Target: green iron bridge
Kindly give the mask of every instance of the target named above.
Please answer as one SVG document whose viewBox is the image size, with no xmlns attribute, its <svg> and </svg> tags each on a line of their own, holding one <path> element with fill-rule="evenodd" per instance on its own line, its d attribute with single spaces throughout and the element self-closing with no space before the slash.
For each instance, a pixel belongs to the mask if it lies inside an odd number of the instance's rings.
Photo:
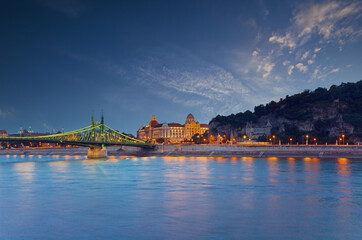
<svg viewBox="0 0 362 240">
<path fill-rule="evenodd" d="M 104 118 L 102 113 L 101 122 L 94 123 L 94 118 L 92 115 L 92 121 L 91 125 L 80 129 L 64 133 L 41 136 L 13 137 L 0 137 L 0 142 L 15 143 L 57 143 L 63 145 L 85 146 L 91 149 L 96 149 L 103 148 L 106 146 L 130 146 L 139 147 L 147 149 L 153 149 L 155 145 L 133 138 L 132 138 L 113 129 L 104 124 Z"/>
</svg>

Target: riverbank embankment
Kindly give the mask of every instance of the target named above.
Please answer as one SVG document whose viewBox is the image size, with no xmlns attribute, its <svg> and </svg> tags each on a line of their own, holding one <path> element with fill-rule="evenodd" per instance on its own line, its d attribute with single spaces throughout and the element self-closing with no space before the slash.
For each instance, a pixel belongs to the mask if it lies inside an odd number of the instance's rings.
<svg viewBox="0 0 362 240">
<path fill-rule="evenodd" d="M 352 158 L 362 158 L 362 146 L 352 145 L 180 145 L 166 145 L 158 144 L 154 150 L 145 150 L 141 148 L 133 147 L 108 147 L 108 155 L 111 156 L 192 156 L 200 156 L 247 157 L 306 157 L 329 158 L 341 157 Z M 30 149 L 26 148 L 22 149 L 0 149 L 0 155 L 83 155 L 87 155 L 88 148 L 84 147 L 77 148 L 36 148 Z"/>
</svg>

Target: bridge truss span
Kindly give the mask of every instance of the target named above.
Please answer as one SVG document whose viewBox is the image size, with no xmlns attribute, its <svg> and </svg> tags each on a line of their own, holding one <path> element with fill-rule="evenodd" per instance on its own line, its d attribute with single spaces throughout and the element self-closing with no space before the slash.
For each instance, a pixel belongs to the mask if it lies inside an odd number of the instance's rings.
<svg viewBox="0 0 362 240">
<path fill-rule="evenodd" d="M 106 146 L 118 145 L 123 146 L 133 146 L 145 148 L 153 148 L 154 145 L 145 142 L 131 137 L 117 131 L 111 128 L 104 124 L 104 119 L 102 114 L 101 123 L 94 123 L 94 119 L 92 115 L 92 124 L 89 126 L 83 128 L 68 132 L 56 134 L 40 136 L 14 137 L 0 137 L 0 142 L 31 142 L 52 143 L 56 143 L 64 145 L 68 145 L 87 146 L 91 148 L 98 148 Z"/>
</svg>

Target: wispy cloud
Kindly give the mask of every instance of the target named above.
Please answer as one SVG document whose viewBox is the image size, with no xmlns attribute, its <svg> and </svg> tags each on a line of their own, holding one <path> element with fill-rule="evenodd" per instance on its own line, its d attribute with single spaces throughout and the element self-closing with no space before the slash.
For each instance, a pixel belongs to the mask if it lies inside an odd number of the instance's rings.
<svg viewBox="0 0 362 240">
<path fill-rule="evenodd" d="M 289 47 L 291 51 L 297 47 L 295 46 L 303 46 L 311 37 L 314 34 L 320 35 L 326 41 L 334 40 L 338 43 L 342 44 L 348 41 L 350 41 L 362 36 L 362 31 L 359 26 L 354 26 L 352 23 L 356 21 L 360 17 L 360 13 L 362 9 L 362 2 L 339 2 L 334 1 L 330 2 L 327 2 L 315 4 L 305 5 L 297 13 L 292 20 L 292 24 L 284 35 L 273 34 L 269 39 L 269 42 L 278 43 L 282 47 Z M 314 53 L 318 52 L 321 48 L 315 48 Z"/>
<path fill-rule="evenodd" d="M 335 2 L 329 2 L 317 4 L 312 5 L 305 9 L 304 9 L 297 14 L 294 19 L 296 25 L 300 31 L 298 37 L 303 37 L 315 32 L 321 35 L 326 39 L 337 37 L 348 36 L 352 34 L 352 31 L 345 31 L 338 34 L 338 30 L 345 29 L 343 25 L 348 22 L 341 22 L 347 17 L 349 17 L 358 13 L 361 11 L 361 3 L 356 2 L 346 3 L 333 1 Z M 335 35 L 332 33 L 335 32 Z"/>
<path fill-rule="evenodd" d="M 309 50 L 307 51 L 302 55 L 301 60 L 305 60 L 309 55 L 310 50 L 309 52 Z"/>
<path fill-rule="evenodd" d="M 293 73 L 293 69 L 296 68 L 292 65 L 291 64 L 288 68 L 288 75 L 291 75 Z"/>
<path fill-rule="evenodd" d="M 331 73 L 335 73 L 340 71 L 340 68 L 336 68 L 334 69 L 333 69 L 329 72 Z"/>
<path fill-rule="evenodd" d="M 288 33 L 284 36 L 280 36 L 274 35 L 269 38 L 269 42 L 274 43 L 279 43 L 281 48 L 285 47 L 289 47 L 290 49 L 294 49 L 296 47 L 296 43 L 294 39 L 293 38 L 290 33 Z"/>
<path fill-rule="evenodd" d="M 308 71 L 308 67 L 304 65 L 302 64 L 304 63 L 298 63 L 297 65 L 296 63 L 296 68 L 300 70 L 300 71 L 307 72 Z"/>
</svg>

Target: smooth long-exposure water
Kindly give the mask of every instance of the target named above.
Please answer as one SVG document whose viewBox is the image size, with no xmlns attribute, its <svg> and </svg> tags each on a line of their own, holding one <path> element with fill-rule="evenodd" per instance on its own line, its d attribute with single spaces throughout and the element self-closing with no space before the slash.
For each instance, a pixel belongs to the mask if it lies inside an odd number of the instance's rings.
<svg viewBox="0 0 362 240">
<path fill-rule="evenodd" d="M 122 157 L 105 160 L 88 160 L 83 156 L 22 156 L 0 155 L 0 239 L 362 239 L 362 159 L 270 158 L 263 159 L 253 158 L 167 157 Z"/>
</svg>

